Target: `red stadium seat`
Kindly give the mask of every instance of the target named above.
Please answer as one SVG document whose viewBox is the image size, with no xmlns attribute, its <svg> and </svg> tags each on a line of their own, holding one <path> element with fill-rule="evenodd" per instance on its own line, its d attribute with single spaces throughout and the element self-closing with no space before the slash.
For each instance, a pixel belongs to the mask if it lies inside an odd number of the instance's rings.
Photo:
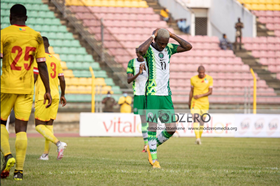
<svg viewBox="0 0 280 186">
<path fill-rule="evenodd" d="M 247 37 L 243 37 L 242 40 L 242 42 L 247 43 L 252 43 L 253 42 L 253 38 Z"/>
</svg>

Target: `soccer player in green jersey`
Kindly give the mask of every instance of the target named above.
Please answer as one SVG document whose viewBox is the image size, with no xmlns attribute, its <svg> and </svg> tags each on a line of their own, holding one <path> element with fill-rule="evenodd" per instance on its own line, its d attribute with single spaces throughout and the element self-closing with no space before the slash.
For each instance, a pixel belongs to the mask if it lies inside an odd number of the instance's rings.
<svg viewBox="0 0 280 186">
<path fill-rule="evenodd" d="M 192 45 L 188 42 L 174 34 L 165 29 L 161 28 L 162 29 L 156 29 L 150 37 L 143 44 L 139 46 L 139 53 L 146 59 L 149 72 L 146 88 L 146 116 L 156 117 L 156 120 L 149 120 L 149 117 L 147 121 L 149 126 L 148 129 L 148 145 L 147 150 L 150 164 L 155 168 L 161 168 L 158 161 L 157 156 L 157 147 L 169 139 L 176 131 L 176 122 L 172 119 L 174 115 L 174 110 L 172 101 L 171 96 L 171 92 L 169 84 L 170 68 L 170 59 L 172 55 L 176 53 L 188 51 L 192 49 Z M 162 131 L 156 138 L 157 120 L 162 113 L 167 115 L 168 118 L 165 123 L 166 125 L 166 130 Z M 173 39 L 179 43 L 179 45 L 169 43 L 169 38 Z"/>
<path fill-rule="evenodd" d="M 146 152 L 147 151 L 148 139 L 148 134 L 147 129 L 148 125 L 147 124 L 145 115 L 143 111 L 144 111 L 145 107 L 145 98 L 146 100 L 145 93 L 145 86 L 148 78 L 148 74 L 146 60 L 139 54 L 138 49 L 139 48 L 136 48 L 136 52 L 137 58 L 130 60 L 128 64 L 127 71 L 127 82 L 130 84 L 132 82 L 134 97 L 133 108 L 134 114 L 139 114 L 140 116 L 142 128 L 142 134 L 144 141 L 144 147 L 142 151 L 142 152 Z"/>
</svg>

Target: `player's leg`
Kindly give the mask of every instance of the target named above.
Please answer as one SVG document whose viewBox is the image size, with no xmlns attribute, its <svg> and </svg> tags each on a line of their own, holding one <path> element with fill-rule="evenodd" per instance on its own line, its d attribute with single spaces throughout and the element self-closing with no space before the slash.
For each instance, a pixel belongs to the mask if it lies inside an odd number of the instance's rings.
<svg viewBox="0 0 280 186">
<path fill-rule="evenodd" d="M 27 136 L 26 134 L 28 121 L 23 121 L 16 118 L 15 121 L 15 125 L 16 139 L 15 143 L 16 153 L 16 167 L 14 173 L 14 179 L 17 180 L 22 180 L 23 178 L 23 169 L 26 155 L 27 143 Z M 30 110 L 31 112 L 31 107 Z"/>
<path fill-rule="evenodd" d="M 191 113 L 193 117 L 192 116 L 193 122 L 193 127 L 196 139 L 196 143 L 200 140 L 199 129 L 199 112 L 200 114 L 199 103 L 197 101 L 193 100 L 191 104 Z"/>
<path fill-rule="evenodd" d="M 46 126 L 46 122 L 38 119 L 35 119 L 35 127 L 36 125 L 35 129 L 43 136 L 48 140 L 55 144 L 57 144 L 59 141 L 53 134 Z"/>
<path fill-rule="evenodd" d="M 207 115 L 209 108 L 209 102 L 208 102 L 204 104 L 203 104 L 201 109 L 200 118 L 200 123 L 199 138 L 201 139 L 203 133 L 204 125 L 204 121 L 205 121 L 207 117 L 206 113 Z M 201 145 L 201 140 L 200 143 Z"/>
<path fill-rule="evenodd" d="M 156 133 L 157 123 L 155 122 L 149 122 L 148 133 L 148 145 L 147 149 L 148 155 L 148 159 L 150 164 L 153 165 L 154 162 L 157 161 L 157 148 Z"/>
<path fill-rule="evenodd" d="M 148 122 L 147 124 L 144 108 L 145 110 L 146 96 L 134 96 L 134 114 L 138 114 L 140 115 L 141 123 L 142 134 L 144 142 L 144 147 L 142 151 L 142 152 L 146 152 L 147 147 L 148 143 L 148 132 L 147 130 L 148 126 Z"/>
<path fill-rule="evenodd" d="M 55 144 L 59 141 L 53 134 L 46 126 L 46 125 L 50 119 L 50 115 L 49 117 L 51 110 L 52 112 L 53 103 L 49 108 L 45 108 L 45 105 L 43 104 L 43 100 L 40 100 L 35 103 L 35 129 L 43 136 L 48 140 Z"/>
<path fill-rule="evenodd" d="M 31 113 L 33 100 L 33 95 L 29 94 L 25 94 L 27 95 L 17 95 L 17 97 L 14 108 L 15 116 L 15 125 L 16 139 L 15 143 L 16 153 L 16 168 L 14 172 L 14 179 L 17 180 L 22 180 L 23 178 L 23 169 L 26 155 L 27 143 L 27 133 L 26 135 L 28 121 Z"/>
<path fill-rule="evenodd" d="M 157 162 L 157 143 L 156 139 L 157 121 L 158 117 L 157 115 L 158 109 L 160 105 L 160 100 L 157 98 L 160 96 L 146 96 L 146 110 L 145 108 L 146 114 L 146 119 L 148 123 L 148 145 L 147 150 L 149 163 L 154 166 L 154 163 Z"/>
<path fill-rule="evenodd" d="M 162 121 L 160 122 L 165 122 L 166 128 L 167 129 L 163 131 L 158 135 L 157 140 L 157 144 L 158 146 L 162 144 L 168 140 L 176 131 L 176 121 L 175 114 L 173 106 L 173 102 L 172 101 L 171 96 L 164 96 L 160 97 L 161 101 L 161 108 L 163 108 L 164 113 L 162 114 L 166 115 L 165 118 L 162 118 L 163 120 L 166 119 L 166 121 Z"/>
<path fill-rule="evenodd" d="M 146 117 L 144 113 L 145 105 L 146 96 L 139 96 L 135 95 L 133 99 L 133 110 L 134 114 L 138 115 L 139 113 L 141 122 L 142 130 L 142 134 L 144 142 L 144 147 L 142 151 L 142 152 L 146 152 L 148 141 L 148 135 L 147 126 L 148 126 L 146 121 Z"/>
<path fill-rule="evenodd" d="M 44 152 L 43 153 L 39 158 L 39 160 L 49 160 L 48 154 L 49 154 L 50 149 L 50 145 L 51 141 L 46 138 L 45 139 Z M 50 130 L 48 127 L 47 122 L 45 122 L 46 129 L 47 128 Z M 36 128 L 36 123 L 35 126 Z"/>
<path fill-rule="evenodd" d="M 56 117 L 59 103 L 59 101 L 58 99 L 54 99 L 51 106 L 49 108 L 45 108 L 45 105 L 43 105 L 43 101 L 37 101 L 35 105 L 35 123 L 36 127 L 35 127 L 38 132 L 44 136 L 46 140 L 48 140 L 53 143 L 58 147 L 57 152 L 58 150 L 58 154 L 57 158 L 58 160 L 62 158 L 63 156 L 63 152 L 65 149 L 67 145 L 67 144 L 58 140 L 53 133 L 53 129 L 52 128 L 53 122 Z"/>
<path fill-rule="evenodd" d="M 9 139 L 9 134 L 6 128 L 6 126 L 7 120 L 14 105 L 16 99 L 16 95 L 1 93 L 1 152 L 3 153 L 4 157 L 3 167 L 1 171 L 1 178 L 5 178 L 9 176 L 9 172 L 12 167 L 14 166 L 15 162 L 15 158 L 12 156 L 10 148 Z"/>
<path fill-rule="evenodd" d="M 147 130 L 148 126 L 148 123 L 146 121 L 146 116 L 144 115 L 140 115 L 141 123 L 142 135 L 144 142 L 144 147 L 142 151 L 142 152 L 146 152 L 147 151 L 148 139 L 148 130 L 147 132 L 148 128 Z"/>
</svg>

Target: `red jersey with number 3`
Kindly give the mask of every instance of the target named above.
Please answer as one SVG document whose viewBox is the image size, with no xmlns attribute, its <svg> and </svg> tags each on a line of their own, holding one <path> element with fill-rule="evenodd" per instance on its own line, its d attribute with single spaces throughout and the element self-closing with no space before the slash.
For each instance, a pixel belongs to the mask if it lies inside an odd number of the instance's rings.
<svg viewBox="0 0 280 186">
<path fill-rule="evenodd" d="M 1 31 L 1 50 L 2 64 L 1 87 L 1 93 L 20 94 L 33 94 L 34 90 L 33 64 L 37 62 L 45 62 L 45 52 L 42 38 L 40 34 L 27 26 L 12 25 L 2 30 Z"/>
<path fill-rule="evenodd" d="M 60 97 L 59 98 L 58 76 L 63 76 L 63 73 L 62 68 L 60 62 L 57 58 L 52 55 L 48 53 L 45 53 L 46 58 L 46 62 L 48 70 L 49 76 L 49 81 L 51 92 L 52 99 L 59 99 Z M 39 75 L 36 82 L 35 87 L 35 101 L 43 100 L 44 99 L 45 89 L 44 85 Z M 36 65 L 34 65 L 34 74 L 38 74 L 38 69 Z"/>
</svg>

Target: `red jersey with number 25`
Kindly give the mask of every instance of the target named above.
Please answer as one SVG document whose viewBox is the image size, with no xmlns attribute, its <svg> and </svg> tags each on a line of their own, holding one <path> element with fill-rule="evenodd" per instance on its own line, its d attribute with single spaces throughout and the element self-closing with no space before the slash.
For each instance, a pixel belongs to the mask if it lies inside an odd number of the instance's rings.
<svg viewBox="0 0 280 186">
<path fill-rule="evenodd" d="M 45 62 L 45 52 L 44 47 L 43 40 L 40 34 L 34 30 L 27 26 L 12 25 L 2 30 L 1 31 L 1 50 L 2 64 L 1 87 L 1 93 L 20 94 L 33 94 L 34 90 L 33 64 L 35 58 L 37 62 Z"/>
<path fill-rule="evenodd" d="M 52 99 L 58 99 L 60 98 L 59 93 L 58 81 L 58 76 L 64 76 L 60 62 L 57 58 L 52 55 L 48 53 L 45 53 L 46 61 L 47 66 L 49 75 L 49 84 L 50 86 Z M 44 99 L 45 89 L 44 85 L 41 79 L 40 75 L 39 75 L 36 82 L 35 87 L 35 101 L 43 100 Z M 34 74 L 38 74 L 38 70 L 37 66 L 34 65 Z"/>
</svg>

